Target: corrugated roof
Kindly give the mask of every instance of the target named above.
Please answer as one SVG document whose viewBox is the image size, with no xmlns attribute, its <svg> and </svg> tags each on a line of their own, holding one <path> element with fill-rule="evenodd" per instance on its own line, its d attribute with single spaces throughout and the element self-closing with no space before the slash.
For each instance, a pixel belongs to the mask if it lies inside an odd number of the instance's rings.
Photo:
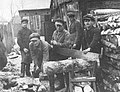
<svg viewBox="0 0 120 92">
<path fill-rule="evenodd" d="M 21 9 L 19 10 L 28 10 L 39 9 L 43 9 L 50 8 L 50 1 L 52 0 L 21 0 Z"/>
</svg>

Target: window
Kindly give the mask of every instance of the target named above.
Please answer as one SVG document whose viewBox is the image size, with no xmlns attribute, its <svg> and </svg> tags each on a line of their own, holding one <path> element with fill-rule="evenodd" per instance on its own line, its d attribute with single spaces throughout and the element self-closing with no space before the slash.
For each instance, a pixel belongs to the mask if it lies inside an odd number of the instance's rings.
<svg viewBox="0 0 120 92">
<path fill-rule="evenodd" d="M 36 30 L 40 30 L 41 28 L 41 16 L 39 15 L 33 15 L 35 16 L 30 16 L 30 24 L 32 29 Z"/>
</svg>

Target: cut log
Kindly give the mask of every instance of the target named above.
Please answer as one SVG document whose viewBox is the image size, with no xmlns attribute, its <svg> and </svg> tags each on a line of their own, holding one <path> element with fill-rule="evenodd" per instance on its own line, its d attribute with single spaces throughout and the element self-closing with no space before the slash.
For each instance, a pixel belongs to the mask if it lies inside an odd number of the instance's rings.
<svg viewBox="0 0 120 92">
<path fill-rule="evenodd" d="M 86 69 L 93 65 L 93 63 L 91 63 L 95 61 L 90 61 L 89 61 L 81 59 L 69 59 L 71 60 L 67 59 L 69 60 L 55 61 L 50 61 L 43 64 L 43 69 L 44 73 L 46 73 L 50 75 L 51 74 L 55 73 L 68 72 L 73 71 L 73 67 L 75 70 L 74 71 Z"/>
</svg>

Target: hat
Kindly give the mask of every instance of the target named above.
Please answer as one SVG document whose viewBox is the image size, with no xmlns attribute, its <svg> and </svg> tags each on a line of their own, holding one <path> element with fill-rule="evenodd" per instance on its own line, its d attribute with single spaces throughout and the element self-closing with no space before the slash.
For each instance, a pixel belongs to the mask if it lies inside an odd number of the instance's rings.
<svg viewBox="0 0 120 92">
<path fill-rule="evenodd" d="M 57 23 L 61 24 L 60 25 L 65 23 L 65 21 L 59 18 L 58 17 L 55 21 L 55 25 Z"/>
<path fill-rule="evenodd" d="M 28 23 L 28 19 L 23 19 L 22 18 L 21 23 L 25 21 Z"/>
<path fill-rule="evenodd" d="M 66 16 L 71 17 L 75 17 L 75 13 L 74 12 L 70 12 L 66 14 L 68 15 Z"/>
<path fill-rule="evenodd" d="M 34 39 L 32 38 L 36 38 L 40 39 L 40 35 L 37 33 L 32 33 L 29 37 L 30 40 Z"/>
<path fill-rule="evenodd" d="M 88 20 L 95 21 L 95 19 L 93 15 L 92 14 L 88 14 L 84 16 L 83 15 L 83 20 Z"/>
</svg>

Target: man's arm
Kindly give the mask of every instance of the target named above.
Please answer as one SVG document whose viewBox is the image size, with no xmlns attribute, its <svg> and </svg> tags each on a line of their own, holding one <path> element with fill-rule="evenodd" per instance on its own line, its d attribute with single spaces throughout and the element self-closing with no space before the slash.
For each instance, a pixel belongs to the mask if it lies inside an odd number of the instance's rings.
<svg viewBox="0 0 120 92">
<path fill-rule="evenodd" d="M 97 45 L 99 40 L 100 40 L 100 31 L 97 27 L 95 30 L 94 28 L 94 33 L 92 42 L 90 44 L 90 48 L 95 48 L 93 47 Z"/>
<path fill-rule="evenodd" d="M 90 46 L 86 49 L 82 51 L 85 53 L 85 54 L 89 52 L 90 50 L 91 52 L 91 48 L 92 49 L 97 45 L 99 40 L 100 40 L 100 30 L 97 28 L 93 30 L 94 32 L 93 38 L 91 44 L 90 42 Z"/>
<path fill-rule="evenodd" d="M 69 47 L 69 42 L 68 41 L 70 34 L 71 33 L 67 32 L 65 34 L 64 42 L 62 43 L 58 43 L 59 46 L 64 47 Z"/>
<path fill-rule="evenodd" d="M 20 47 L 20 49 L 22 49 L 23 51 L 24 47 L 22 37 L 21 31 L 19 31 L 17 35 L 17 42 Z"/>
<path fill-rule="evenodd" d="M 29 44 L 30 53 L 33 60 L 36 61 L 37 59 L 37 58 L 34 51 L 35 50 L 34 45 L 31 41 Z"/>
</svg>

